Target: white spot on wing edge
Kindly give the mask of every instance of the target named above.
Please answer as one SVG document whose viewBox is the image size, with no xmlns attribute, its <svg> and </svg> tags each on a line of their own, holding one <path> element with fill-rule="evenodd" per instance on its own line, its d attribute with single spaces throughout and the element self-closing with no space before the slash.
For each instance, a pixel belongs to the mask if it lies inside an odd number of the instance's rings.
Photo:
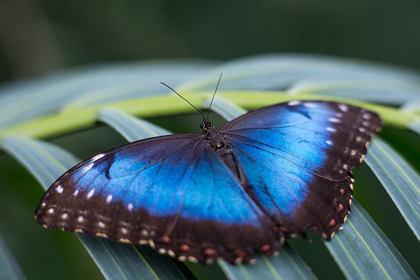
<svg viewBox="0 0 420 280">
<path fill-rule="evenodd" d="M 340 123 L 340 120 L 336 118 L 329 118 L 327 119 L 331 122 L 337 123 Z"/>
<path fill-rule="evenodd" d="M 327 127 L 326 130 L 332 132 L 336 132 L 336 129 L 335 128 Z"/>
<path fill-rule="evenodd" d="M 305 107 L 310 108 L 316 108 L 317 106 L 317 104 L 312 102 L 305 102 L 304 105 Z"/>
<path fill-rule="evenodd" d="M 73 195 L 76 196 L 78 195 L 79 191 L 80 190 L 76 190 Z"/>
<path fill-rule="evenodd" d="M 94 164 L 93 162 L 88 165 L 82 168 L 82 172 L 85 173 L 86 173 L 90 170 L 91 170 Z"/>
<path fill-rule="evenodd" d="M 328 140 L 325 142 L 329 145 L 332 145 L 334 143 L 332 141 Z"/>
<path fill-rule="evenodd" d="M 108 195 L 108 198 L 107 196 L 106 201 L 108 204 L 112 201 L 113 197 L 112 195 Z"/>
<path fill-rule="evenodd" d="M 104 223 L 101 221 L 98 223 L 101 228 L 104 228 L 105 227 L 105 223 Z"/>
<path fill-rule="evenodd" d="M 341 111 L 346 112 L 348 111 L 348 106 L 344 104 L 339 104 L 338 106 Z"/>
<path fill-rule="evenodd" d="M 46 203 L 44 201 L 41 206 L 44 207 L 46 206 Z"/>
<path fill-rule="evenodd" d="M 84 220 L 83 216 L 79 216 L 78 219 L 79 222 L 83 222 Z"/>
<path fill-rule="evenodd" d="M 363 113 L 363 118 L 367 120 L 371 118 L 371 115 L 367 113 L 365 113 L 364 115 Z"/>
<path fill-rule="evenodd" d="M 129 203 L 127 207 L 130 212 L 133 208 L 133 204 Z"/>
<path fill-rule="evenodd" d="M 93 195 L 95 191 L 95 189 L 92 189 L 87 195 L 87 199 L 90 199 Z"/>
<path fill-rule="evenodd" d="M 55 213 L 54 212 L 54 209 L 52 208 L 51 208 L 47 211 L 51 214 Z"/>
<path fill-rule="evenodd" d="M 62 219 L 65 219 L 69 216 L 67 215 L 69 214 L 65 213 L 63 214 L 62 215 Z"/>
<path fill-rule="evenodd" d="M 97 155 L 93 157 L 92 156 L 92 161 L 95 161 L 105 156 L 105 154 L 99 154 Z"/>
<path fill-rule="evenodd" d="M 167 252 L 168 255 L 174 258 L 176 256 L 174 252 L 175 251 L 169 250 Z"/>
<path fill-rule="evenodd" d="M 302 103 L 299 101 L 292 101 L 288 102 L 289 107 L 290 106 L 294 106 L 299 105 Z"/>
<path fill-rule="evenodd" d="M 64 189 L 63 188 L 60 184 L 56 189 L 56 190 L 58 193 L 62 193 Z"/>
</svg>

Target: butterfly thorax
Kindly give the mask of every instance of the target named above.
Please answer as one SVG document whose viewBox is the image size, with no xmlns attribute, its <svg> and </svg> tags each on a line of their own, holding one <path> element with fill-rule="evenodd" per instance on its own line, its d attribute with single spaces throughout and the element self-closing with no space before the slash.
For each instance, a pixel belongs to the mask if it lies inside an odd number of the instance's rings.
<svg viewBox="0 0 420 280">
<path fill-rule="evenodd" d="M 243 177 L 241 170 L 239 167 L 237 160 L 233 152 L 230 148 L 227 140 L 219 130 L 211 126 L 212 127 L 207 127 L 205 131 L 203 129 L 203 135 L 205 135 L 206 139 L 211 147 L 222 160 L 232 173 L 241 181 Z"/>
<path fill-rule="evenodd" d="M 226 149 L 228 148 L 227 141 L 220 131 L 217 129 L 213 127 L 209 127 L 205 129 L 207 130 L 203 130 L 203 134 L 208 142 L 212 147 L 215 151 L 217 151 L 221 149 Z"/>
</svg>

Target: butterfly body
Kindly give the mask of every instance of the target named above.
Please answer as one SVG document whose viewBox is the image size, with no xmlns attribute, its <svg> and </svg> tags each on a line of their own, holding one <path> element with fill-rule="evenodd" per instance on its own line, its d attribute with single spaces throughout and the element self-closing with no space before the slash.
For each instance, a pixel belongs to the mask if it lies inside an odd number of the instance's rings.
<svg viewBox="0 0 420 280">
<path fill-rule="evenodd" d="M 235 156 L 233 152 L 230 148 L 229 142 L 221 132 L 213 126 L 213 123 L 207 121 L 202 129 L 203 130 L 202 134 L 205 138 L 209 146 L 211 146 L 215 153 L 221 158 L 223 162 L 233 175 L 240 181 L 242 180 L 241 185 L 245 184 L 244 180 L 245 178 L 243 171 L 240 167 Z"/>
<path fill-rule="evenodd" d="M 130 143 L 110 150 L 84 161 L 67 172 L 54 183 L 41 200 L 35 214 L 39 223 L 45 227 L 80 232 L 135 244 L 149 244 L 160 252 L 180 259 L 208 263 L 221 257 L 231 263 L 252 262 L 256 251 L 269 255 L 273 254 L 287 238 L 295 234 L 305 235 L 305 230 L 317 231 L 327 240 L 331 239 L 349 214 L 354 180 L 350 169 L 359 165 L 366 152 L 366 145 L 375 131 L 381 126 L 381 121 L 375 113 L 345 104 L 312 101 L 300 102 L 295 101 L 271 106 L 250 112 L 228 123 L 218 131 L 209 120 L 202 123 L 202 134 L 182 134 L 152 138 Z"/>
</svg>

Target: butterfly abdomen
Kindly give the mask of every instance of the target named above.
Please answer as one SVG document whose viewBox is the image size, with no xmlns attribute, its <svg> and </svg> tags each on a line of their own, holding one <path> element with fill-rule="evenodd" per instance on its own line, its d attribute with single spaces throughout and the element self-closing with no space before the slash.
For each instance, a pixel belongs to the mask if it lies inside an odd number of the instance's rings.
<svg viewBox="0 0 420 280">
<path fill-rule="evenodd" d="M 228 168 L 240 181 L 242 180 L 242 176 L 240 170 L 238 166 L 238 163 L 231 150 L 227 149 L 223 149 L 223 150 L 218 151 L 219 156 L 221 157 L 224 163 Z"/>
</svg>

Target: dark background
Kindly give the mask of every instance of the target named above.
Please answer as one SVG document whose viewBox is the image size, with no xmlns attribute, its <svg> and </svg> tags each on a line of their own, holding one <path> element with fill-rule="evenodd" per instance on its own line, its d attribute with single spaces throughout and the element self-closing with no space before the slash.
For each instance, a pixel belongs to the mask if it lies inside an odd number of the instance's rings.
<svg viewBox="0 0 420 280">
<path fill-rule="evenodd" d="M 341 1 L 333 0 L 189 1 L 172 1 L 164 0 L 136 1 L 76 0 L 72 1 L 44 0 L 0 0 L 0 85 L 10 81 L 40 76 L 62 69 L 100 62 L 114 62 L 174 58 L 206 58 L 224 60 L 255 54 L 274 52 L 314 53 L 366 59 L 420 69 L 420 1 L 412 0 L 365 0 Z M 43 192 L 40 186 L 22 166 L 9 156 L 0 153 L 0 233 L 27 277 L 31 279 L 102 279 L 101 275 L 89 256 L 74 235 L 48 231 L 36 225 L 32 214 Z M 418 257 L 419 244 L 390 199 L 367 167 L 363 165 L 355 175 L 359 182 L 354 195 L 419 274 Z M 97 128 L 49 140 L 83 158 L 125 142 L 117 133 L 106 127 Z M 292 245 L 321 279 L 339 279 L 343 276 L 320 240 L 315 237 L 312 245 L 302 240 L 292 241 Z M 419 172 L 418 152 L 413 153 L 418 147 L 418 137 L 410 133 L 387 128 L 380 134 L 411 162 Z M 175 132 L 186 132 L 198 128 L 188 126 L 196 116 L 179 116 L 151 120 Z M 209 276 L 217 267 L 199 269 L 198 274 Z"/>
<path fill-rule="evenodd" d="M 68 1 L 46 0 L 0 0 L 0 82 L 22 77 L 34 76 L 59 69 L 90 63 L 108 61 L 128 61 L 144 59 L 181 58 L 212 58 L 225 60 L 253 54 L 271 52 L 307 52 L 360 58 L 420 68 L 420 1 L 416 0 L 363 0 L 344 1 L 326 0 L 279 0 L 241 1 L 170 1 L 166 0 L 130 1 L 78 0 Z"/>
</svg>

